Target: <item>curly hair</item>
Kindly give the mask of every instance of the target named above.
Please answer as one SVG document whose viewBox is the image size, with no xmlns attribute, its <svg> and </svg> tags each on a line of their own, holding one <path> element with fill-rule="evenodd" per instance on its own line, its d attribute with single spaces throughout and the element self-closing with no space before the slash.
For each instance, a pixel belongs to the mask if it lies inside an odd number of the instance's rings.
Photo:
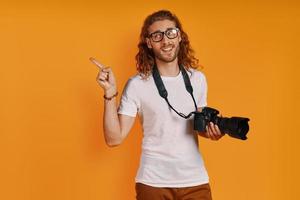
<svg viewBox="0 0 300 200">
<path fill-rule="evenodd" d="M 194 51 L 191 47 L 187 34 L 183 31 L 182 26 L 178 18 L 168 10 L 160 10 L 153 13 L 146 18 L 142 27 L 140 35 L 140 40 L 138 46 L 139 52 L 135 55 L 136 62 L 136 66 L 137 70 L 143 78 L 148 78 L 152 72 L 152 68 L 155 63 L 155 57 L 153 51 L 147 47 L 146 39 L 148 36 L 148 29 L 154 22 L 167 19 L 175 22 L 175 26 L 180 29 L 181 35 L 181 40 L 179 48 L 178 59 L 178 64 L 184 66 L 188 71 L 190 67 L 195 69 L 199 66 L 199 60 L 194 57 Z"/>
</svg>

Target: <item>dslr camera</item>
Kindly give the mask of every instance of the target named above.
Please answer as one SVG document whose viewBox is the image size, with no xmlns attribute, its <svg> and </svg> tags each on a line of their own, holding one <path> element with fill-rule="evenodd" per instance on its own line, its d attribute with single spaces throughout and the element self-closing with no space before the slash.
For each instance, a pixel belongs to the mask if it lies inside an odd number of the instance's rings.
<svg viewBox="0 0 300 200">
<path fill-rule="evenodd" d="M 246 135 L 249 130 L 249 126 L 248 124 L 249 118 L 237 117 L 233 117 L 229 118 L 225 117 L 218 117 L 219 111 L 213 108 L 208 107 L 204 107 L 201 112 L 194 112 L 194 130 L 200 131 L 201 132 L 205 132 L 206 130 L 206 126 L 210 123 L 208 122 L 212 122 L 218 126 L 221 132 L 221 133 L 226 134 L 234 138 L 245 140 L 247 139 Z"/>
</svg>

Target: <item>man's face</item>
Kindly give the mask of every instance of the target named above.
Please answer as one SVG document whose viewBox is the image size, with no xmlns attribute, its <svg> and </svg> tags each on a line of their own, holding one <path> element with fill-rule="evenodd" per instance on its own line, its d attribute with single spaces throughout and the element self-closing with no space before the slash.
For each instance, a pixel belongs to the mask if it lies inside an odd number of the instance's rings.
<svg viewBox="0 0 300 200">
<path fill-rule="evenodd" d="M 179 50 L 179 44 L 181 40 L 180 30 L 179 32 L 178 30 L 178 36 L 172 39 L 169 38 L 165 35 L 168 34 L 164 31 L 174 28 L 176 28 L 174 22 L 166 19 L 167 20 L 162 20 L 154 22 L 150 27 L 149 25 L 148 32 L 149 34 L 159 32 L 165 32 L 161 41 L 157 42 L 154 41 L 150 38 L 146 38 L 146 40 L 148 48 L 152 49 L 154 54 L 156 58 L 157 59 L 163 62 L 170 63 L 168 62 L 173 62 L 177 57 Z"/>
</svg>

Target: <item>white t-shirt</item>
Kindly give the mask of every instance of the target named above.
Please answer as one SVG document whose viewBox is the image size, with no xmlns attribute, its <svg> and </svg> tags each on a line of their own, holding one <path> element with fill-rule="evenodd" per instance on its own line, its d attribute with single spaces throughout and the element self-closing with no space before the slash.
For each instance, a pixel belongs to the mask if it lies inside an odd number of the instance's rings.
<svg viewBox="0 0 300 200">
<path fill-rule="evenodd" d="M 147 80 L 143 80 L 138 74 L 129 79 L 123 91 L 120 105 L 118 109 L 118 113 L 134 117 L 138 113 L 143 129 L 142 151 L 139 168 L 136 176 L 135 181 L 156 187 L 188 187 L 208 183 L 209 179 L 201 154 L 198 149 L 198 138 L 197 134 L 193 129 L 193 115 L 189 119 L 185 119 L 179 116 L 172 110 L 171 110 L 166 102 L 159 94 L 152 75 Z M 175 77 L 168 77 L 162 76 L 163 82 L 168 93 L 168 99 L 170 103 L 178 112 L 182 112 L 186 115 L 195 110 L 194 104 L 191 96 L 186 90 L 181 72 Z M 188 72 L 193 89 L 193 93 L 198 107 L 202 107 L 206 106 L 207 88 L 206 79 L 203 73 L 191 68 Z"/>
</svg>

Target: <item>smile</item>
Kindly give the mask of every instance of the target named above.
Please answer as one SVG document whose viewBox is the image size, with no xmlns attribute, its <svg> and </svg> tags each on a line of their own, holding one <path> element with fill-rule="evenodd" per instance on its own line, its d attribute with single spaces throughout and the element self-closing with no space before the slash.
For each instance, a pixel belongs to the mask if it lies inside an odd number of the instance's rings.
<svg viewBox="0 0 300 200">
<path fill-rule="evenodd" d="M 168 46 L 170 47 L 165 47 L 160 49 L 164 52 L 168 52 L 172 51 L 173 47 L 172 46 Z"/>
</svg>

